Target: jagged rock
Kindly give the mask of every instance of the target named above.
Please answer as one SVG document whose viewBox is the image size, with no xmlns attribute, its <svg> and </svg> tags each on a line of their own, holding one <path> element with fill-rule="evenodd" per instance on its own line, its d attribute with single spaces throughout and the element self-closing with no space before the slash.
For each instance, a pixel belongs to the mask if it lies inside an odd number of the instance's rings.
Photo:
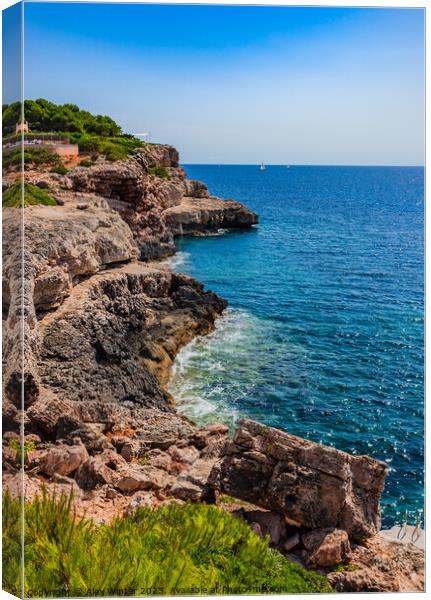
<svg viewBox="0 0 431 600">
<path fill-rule="evenodd" d="M 288 553 L 295 549 L 300 543 L 300 537 L 299 533 L 294 533 L 294 534 L 288 537 L 283 544 L 283 550 Z"/>
<path fill-rule="evenodd" d="M 82 443 L 78 438 L 73 445 L 70 446 L 65 444 L 58 445 L 47 450 L 44 455 L 40 460 L 40 470 L 47 475 L 52 476 L 55 474 L 66 476 L 72 474 L 83 464 L 88 460 L 88 454 L 86 449 Z"/>
<path fill-rule="evenodd" d="M 150 448 L 157 448 L 161 450 L 167 450 L 170 446 L 175 445 L 178 440 L 187 440 L 193 437 L 197 428 L 191 424 L 189 420 L 176 413 L 164 413 L 155 409 L 147 409 L 141 413 L 142 417 L 140 422 L 136 429 L 136 437 L 138 438 Z"/>
<path fill-rule="evenodd" d="M 138 508 L 152 508 L 154 504 L 155 498 L 151 495 L 144 495 L 140 493 L 136 493 L 131 499 L 129 503 L 124 512 L 124 516 L 129 516 L 133 514 Z"/>
<path fill-rule="evenodd" d="M 170 492 L 173 496 L 182 500 L 188 500 L 197 501 L 201 500 L 211 503 L 215 501 L 213 494 L 209 493 L 208 486 L 208 477 L 214 464 L 215 460 L 198 459 L 188 468 L 181 472 L 177 478 L 176 483 L 171 487 Z"/>
<path fill-rule="evenodd" d="M 195 180 L 191 180 L 185 179 L 184 181 L 185 197 L 202 198 L 208 198 L 209 195 L 207 186 L 203 183 L 199 181 Z"/>
<path fill-rule="evenodd" d="M 140 457 L 145 449 L 146 449 L 146 445 L 141 443 L 138 439 L 132 439 L 126 441 L 122 446 L 120 454 L 126 461 L 130 462 L 132 459 Z"/>
<path fill-rule="evenodd" d="M 193 444 L 201 451 L 203 456 L 211 457 L 219 455 L 221 451 L 229 429 L 226 425 L 218 423 L 207 425 L 199 429 L 195 434 L 192 440 Z"/>
<path fill-rule="evenodd" d="M 163 214 L 166 223 L 174 234 L 202 232 L 207 230 L 212 231 L 222 228 L 237 228 L 239 229 L 248 228 L 258 223 L 258 216 L 239 202 L 228 200 L 224 200 L 214 197 L 184 197 L 179 204 L 166 209 Z"/>
<path fill-rule="evenodd" d="M 96 272 L 105 265 L 135 258 L 138 252 L 131 230 L 119 216 L 111 211 L 105 202 L 104 206 L 93 207 L 84 213 L 71 207 L 47 206 L 38 205 L 25 208 L 25 246 L 21 241 L 22 232 L 16 216 L 16 209 L 4 209 L 3 214 L 4 223 L 3 228 L 4 255 L 3 262 L 3 305 L 9 308 L 7 321 L 4 327 L 4 356 L 5 360 L 4 379 L 7 397 L 16 407 L 21 408 L 21 383 L 24 382 L 24 403 L 26 408 L 37 400 L 40 387 L 40 379 L 37 366 L 39 341 L 36 310 L 52 308 L 62 302 L 69 293 L 76 278 Z"/>
<path fill-rule="evenodd" d="M 303 535 L 302 542 L 308 553 L 308 559 L 311 564 L 322 567 L 328 567 L 344 563 L 349 559 L 351 552 L 348 536 L 345 531 L 337 529 L 328 528 L 326 529 L 317 529 Z"/>
<path fill-rule="evenodd" d="M 271 512 L 257 510 L 253 511 L 239 510 L 241 516 L 249 523 L 258 523 L 263 539 L 267 534 L 274 545 L 278 545 L 285 536 L 286 534 L 286 524 L 284 518 L 279 514 Z"/>
<path fill-rule="evenodd" d="M 171 456 L 167 453 L 158 449 L 153 450 L 149 451 L 148 455 L 151 461 L 151 464 L 156 467 L 164 470 L 170 473 L 174 472 L 172 466 L 173 464 Z"/>
<path fill-rule="evenodd" d="M 27 412 L 32 430 L 38 432 L 46 439 L 52 440 L 56 439 L 59 421 L 67 416 L 72 419 L 79 421 L 79 413 L 78 406 L 73 402 L 55 397 L 44 395 L 29 408 Z"/>
<path fill-rule="evenodd" d="M 324 446 L 254 422 L 245 420 L 239 422 L 232 442 L 226 443 L 222 460 L 216 464 L 208 481 L 216 488 L 230 495 L 282 514 L 295 523 L 312 529 L 331 527 L 345 530 L 351 539 L 362 540 L 376 534 L 380 528 L 380 497 L 387 471 L 386 464 L 365 456 L 353 456 L 330 447 Z"/>
<path fill-rule="evenodd" d="M 379 534 L 367 540 L 363 545 L 352 545 L 352 553 L 347 568 L 342 571 L 328 573 L 327 578 L 336 591 L 341 592 L 404 592 L 423 591 L 425 574 L 424 563 L 424 551 L 411 544 L 404 544 L 386 540 Z"/>
<path fill-rule="evenodd" d="M 118 481 L 120 469 L 124 469 L 127 465 L 126 461 L 114 451 L 107 450 L 102 453 L 90 458 L 84 463 L 80 467 L 76 473 L 75 480 L 81 489 L 88 490 L 92 489 L 99 485 L 107 484 L 113 486 Z"/>
<path fill-rule="evenodd" d="M 202 487 L 196 485 L 189 481 L 182 479 L 178 479 L 175 484 L 171 487 L 170 492 L 173 497 L 186 501 L 188 500 L 193 501 L 197 501 L 201 500 L 202 492 Z"/>
<path fill-rule="evenodd" d="M 164 471 L 150 466 L 129 465 L 127 469 L 123 469 L 115 487 L 123 492 L 132 492 L 140 490 L 156 490 L 165 488 L 173 483 L 173 478 Z"/>
<path fill-rule="evenodd" d="M 199 451 L 193 446 L 189 446 L 182 448 L 175 446 L 171 446 L 168 450 L 168 452 L 174 461 L 191 464 L 196 461 L 199 457 Z"/>
<path fill-rule="evenodd" d="M 197 334 L 210 331 L 214 326 L 215 317 L 225 308 L 225 302 L 213 293 L 203 291 L 202 286 L 189 277 L 136 264 L 122 266 L 112 273 L 94 275 L 92 279 L 76 286 L 67 301 L 52 315 L 40 323 L 39 376 L 44 386 L 55 390 L 58 398 L 91 407 L 93 402 L 118 403 L 128 408 L 154 406 L 162 410 L 169 410 L 170 398 L 163 386 L 166 381 L 176 352 Z M 152 349 L 155 344 L 160 350 L 160 356 L 155 357 Z M 177 434 L 167 445 L 172 445 L 179 438 Z"/>
</svg>

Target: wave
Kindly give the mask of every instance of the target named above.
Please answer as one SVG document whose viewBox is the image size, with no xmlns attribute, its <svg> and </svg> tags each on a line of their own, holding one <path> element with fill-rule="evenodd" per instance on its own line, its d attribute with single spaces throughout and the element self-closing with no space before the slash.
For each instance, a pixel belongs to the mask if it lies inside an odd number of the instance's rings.
<svg viewBox="0 0 431 600">
<path fill-rule="evenodd" d="M 215 330 L 210 334 L 196 338 L 179 352 L 175 360 L 169 386 L 169 390 L 177 401 L 177 409 L 199 423 L 217 420 L 233 425 L 240 415 L 235 407 L 235 400 L 248 394 L 250 378 L 232 378 L 232 366 L 240 367 L 238 358 L 253 341 L 257 327 L 257 319 L 246 311 L 231 309 L 227 309 L 223 316 L 217 320 Z"/>
</svg>

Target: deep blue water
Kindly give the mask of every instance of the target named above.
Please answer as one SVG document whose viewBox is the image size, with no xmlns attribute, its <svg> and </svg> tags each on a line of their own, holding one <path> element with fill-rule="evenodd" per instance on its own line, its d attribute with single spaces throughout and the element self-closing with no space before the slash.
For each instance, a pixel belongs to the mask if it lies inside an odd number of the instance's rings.
<svg viewBox="0 0 431 600">
<path fill-rule="evenodd" d="M 203 238 L 184 238 L 178 241 L 179 252 L 172 261 L 177 269 L 193 275 L 229 301 L 230 308 L 219 324 L 215 333 L 195 341 L 179 354 L 171 387 L 183 411 L 200 421 L 219 419 L 232 423 L 241 414 L 294 433 L 357 454 L 365 453 L 386 461 L 391 468 L 382 501 L 384 526 L 393 525 L 408 509 L 411 519 L 423 505 L 423 168 L 269 166 L 261 173 L 256 166 L 223 166 L 187 165 L 188 176 L 205 182 L 213 195 L 240 200 L 259 213 L 261 223 L 254 231 L 229 233 Z"/>
</svg>

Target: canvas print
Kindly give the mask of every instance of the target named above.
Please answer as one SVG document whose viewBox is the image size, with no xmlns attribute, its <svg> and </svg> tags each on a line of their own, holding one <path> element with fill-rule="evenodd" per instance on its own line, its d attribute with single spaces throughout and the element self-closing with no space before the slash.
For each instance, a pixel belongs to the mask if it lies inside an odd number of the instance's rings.
<svg viewBox="0 0 431 600">
<path fill-rule="evenodd" d="M 424 9 L 343 7 L 23 2 L 3 10 L 3 427 L 2 452 L 3 589 L 17 597 L 34 598 L 382 592 L 424 592 Z"/>
</svg>

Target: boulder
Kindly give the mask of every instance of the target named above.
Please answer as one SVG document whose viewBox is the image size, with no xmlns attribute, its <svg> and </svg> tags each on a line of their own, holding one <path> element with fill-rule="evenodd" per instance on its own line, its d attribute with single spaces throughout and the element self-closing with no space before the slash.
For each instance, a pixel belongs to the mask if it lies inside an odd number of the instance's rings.
<svg viewBox="0 0 431 600">
<path fill-rule="evenodd" d="M 72 474 L 83 464 L 88 460 L 88 454 L 86 448 L 78 437 L 74 444 L 70 446 L 65 444 L 60 444 L 49 449 L 45 452 L 44 456 L 40 458 L 39 466 L 41 471 L 47 475 L 52 476 L 55 474 L 66 476 Z"/>
<path fill-rule="evenodd" d="M 75 479 L 80 488 L 87 490 L 93 489 L 98 486 L 107 484 L 113 486 L 120 479 L 119 471 L 127 466 L 127 462 L 113 450 L 105 450 L 104 452 L 88 459 L 85 463 L 82 464 L 76 473 Z"/>
<path fill-rule="evenodd" d="M 289 536 L 283 544 L 283 550 L 288 553 L 295 549 L 300 543 L 301 539 L 299 533 L 294 533 L 293 535 Z"/>
<path fill-rule="evenodd" d="M 173 479 L 163 470 L 148 466 L 129 465 L 127 469 L 122 469 L 120 476 L 115 487 L 123 492 L 134 492 L 140 490 L 154 490 L 163 489 L 173 482 Z"/>
<path fill-rule="evenodd" d="M 186 501 L 188 500 L 193 501 L 197 501 L 201 500 L 203 488 L 185 479 L 179 478 L 173 486 L 171 487 L 170 494 L 175 498 Z"/>
<path fill-rule="evenodd" d="M 348 536 L 345 531 L 337 529 L 328 528 L 326 529 L 318 529 L 307 533 L 302 536 L 302 542 L 305 548 L 308 552 L 308 561 L 312 564 L 321 567 L 328 567 L 345 563 L 349 559 L 351 552 Z"/>
<path fill-rule="evenodd" d="M 248 523 L 253 524 L 253 523 L 258 524 L 263 537 L 269 536 L 272 544 L 277 545 L 279 544 L 286 534 L 286 524 L 282 515 L 273 512 L 256 510 L 250 511 L 241 510 L 241 515 Z"/>
<path fill-rule="evenodd" d="M 168 452 L 172 459 L 177 462 L 191 464 L 195 462 L 199 457 L 199 451 L 193 446 L 187 446 L 183 448 L 180 448 L 174 445 L 169 448 Z"/>
<path fill-rule="evenodd" d="M 292 523 L 312 529 L 335 528 L 345 530 L 351 539 L 362 540 L 374 535 L 380 530 L 380 498 L 388 468 L 385 464 L 366 456 L 353 456 L 330 447 L 306 440 L 252 421 L 244 420 L 239 422 L 232 441 L 225 443 L 222 459 L 215 464 L 208 481 L 214 488 L 232 496 L 285 515 Z"/>
</svg>

